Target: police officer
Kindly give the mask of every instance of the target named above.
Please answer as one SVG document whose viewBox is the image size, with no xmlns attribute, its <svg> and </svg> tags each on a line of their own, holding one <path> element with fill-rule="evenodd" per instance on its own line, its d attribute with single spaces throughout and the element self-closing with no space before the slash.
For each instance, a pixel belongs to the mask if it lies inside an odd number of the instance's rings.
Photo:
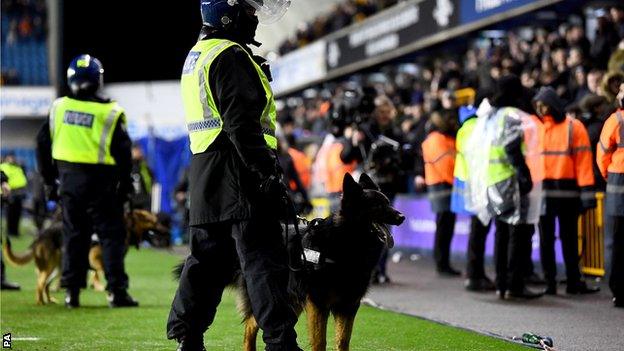
<svg viewBox="0 0 624 351">
<path fill-rule="evenodd" d="M 20 286 L 18 284 L 8 281 L 6 277 L 5 266 L 4 261 L 0 252 L 0 270 L 1 286 L 1 290 L 20 290 Z M 11 189 L 9 185 L 9 179 L 4 171 L 0 170 L 0 186 L 1 192 L 3 197 L 7 196 L 11 193 Z"/>
<path fill-rule="evenodd" d="M 288 275 L 286 247 L 283 243 L 279 221 L 285 187 L 279 178 L 276 158 L 277 140 L 275 136 L 276 110 L 265 60 L 253 55 L 247 44 L 260 45 L 254 39 L 259 20 L 274 21 L 283 15 L 290 1 L 279 0 L 203 0 L 201 6 L 203 25 L 198 42 L 189 52 L 182 73 L 181 83 L 192 156 L 189 174 L 190 198 L 191 253 L 186 259 L 168 320 L 167 337 L 179 341 L 179 350 L 203 350 L 203 334 L 213 322 L 224 288 L 238 266 L 242 270 L 253 313 L 263 335 L 267 350 L 298 350 L 294 328 L 297 318 L 287 296 Z"/>
<path fill-rule="evenodd" d="M 132 168 L 131 175 L 133 182 L 133 190 L 131 199 L 132 201 L 133 208 L 138 209 L 151 210 L 151 201 L 153 178 L 153 173 L 146 161 L 140 145 L 136 144 L 132 148 Z"/>
<path fill-rule="evenodd" d="M 11 191 L 5 197 L 6 202 L 7 230 L 7 234 L 13 236 L 19 236 L 19 225 L 23 208 L 22 204 L 25 197 L 28 183 L 27 178 L 23 169 L 17 162 L 14 154 L 8 154 L 0 165 L 0 169 L 8 178 L 8 185 Z"/>
<path fill-rule="evenodd" d="M 607 181 L 607 188 L 605 208 L 606 214 L 612 217 L 613 223 L 613 240 L 611 270 L 609 285 L 614 297 L 613 301 L 615 306 L 620 308 L 624 307 L 624 186 L 624 82 L 621 86 L 617 98 L 620 108 L 608 118 L 603 127 L 597 152 L 597 163 L 602 175 Z"/>
<path fill-rule="evenodd" d="M 46 186 L 48 198 L 53 199 L 57 196 L 56 180 L 59 179 L 64 228 L 63 245 L 63 261 L 61 286 L 67 289 L 65 303 L 68 308 L 79 307 L 79 289 L 86 287 L 87 272 L 89 267 L 88 257 L 92 233 L 97 233 L 102 245 L 105 275 L 108 285 L 108 302 L 111 307 L 131 307 L 139 304 L 127 294 L 128 280 L 124 266 L 126 232 L 123 214 L 123 206 L 132 188 L 130 175 L 131 163 L 131 141 L 125 129 L 125 111 L 115 102 L 100 95 L 99 91 L 103 83 L 103 68 L 99 60 L 89 55 L 80 55 L 72 61 L 66 73 L 71 94 L 56 100 L 52 105 L 48 122 L 43 125 L 37 136 L 37 160 Z"/>
</svg>

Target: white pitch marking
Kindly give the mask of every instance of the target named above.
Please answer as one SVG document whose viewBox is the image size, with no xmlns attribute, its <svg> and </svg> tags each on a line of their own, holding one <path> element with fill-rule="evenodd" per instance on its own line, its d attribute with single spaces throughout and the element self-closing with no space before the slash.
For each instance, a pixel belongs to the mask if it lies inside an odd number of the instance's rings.
<svg viewBox="0 0 624 351">
<path fill-rule="evenodd" d="M 13 337 L 12 340 L 19 341 L 38 341 L 42 338 L 36 337 Z"/>
</svg>

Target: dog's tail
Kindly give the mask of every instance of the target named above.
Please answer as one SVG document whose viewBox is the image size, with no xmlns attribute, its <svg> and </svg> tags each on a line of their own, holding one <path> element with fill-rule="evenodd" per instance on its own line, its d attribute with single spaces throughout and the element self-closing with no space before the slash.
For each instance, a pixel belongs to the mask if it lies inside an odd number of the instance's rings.
<svg viewBox="0 0 624 351">
<path fill-rule="evenodd" d="M 32 260 L 34 256 L 33 249 L 31 248 L 26 252 L 21 254 L 17 254 L 12 251 L 10 238 L 9 240 L 8 235 L 2 247 L 3 257 L 6 257 L 7 261 L 13 265 L 17 266 L 21 266 L 27 264 Z"/>
<path fill-rule="evenodd" d="M 185 261 L 183 260 L 173 268 L 172 273 L 173 277 L 175 281 L 179 281 L 184 267 Z"/>
</svg>

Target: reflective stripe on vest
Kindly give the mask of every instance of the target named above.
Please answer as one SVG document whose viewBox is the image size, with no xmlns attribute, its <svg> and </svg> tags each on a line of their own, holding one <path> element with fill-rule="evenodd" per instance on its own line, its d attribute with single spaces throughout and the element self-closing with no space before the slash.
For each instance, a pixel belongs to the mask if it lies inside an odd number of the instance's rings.
<svg viewBox="0 0 624 351">
<path fill-rule="evenodd" d="M 0 170 L 5 173 L 8 178 L 8 184 L 11 190 L 15 190 L 27 187 L 27 179 L 25 174 L 23 170 L 20 166 L 14 164 L 8 163 L 2 163 L 0 166 Z"/>
<path fill-rule="evenodd" d="M 78 100 L 67 97 L 64 97 L 56 100 L 52 106 L 50 117 L 50 128 L 52 143 L 52 157 L 57 160 L 75 163 L 96 164 L 115 165 L 116 163 L 110 152 L 112 137 L 116 125 L 124 110 L 115 102 L 104 103 Z"/>
<path fill-rule="evenodd" d="M 211 89 L 209 75 L 211 65 L 220 54 L 230 47 L 240 45 L 232 41 L 221 39 L 209 39 L 198 42 L 191 50 L 185 62 L 181 79 L 181 86 L 187 126 L 190 140 L 190 148 L 193 154 L 204 153 L 222 131 L 223 123 L 222 116 L 218 110 Z M 267 146 L 273 149 L 277 149 L 277 140 L 275 136 L 275 130 L 277 114 L 273 94 L 268 79 L 258 64 L 249 56 L 264 88 L 267 102 L 260 117 L 262 132 Z"/>
<path fill-rule="evenodd" d="M 559 150 L 554 151 L 550 150 L 542 152 L 542 155 L 551 156 L 563 156 L 568 155 L 570 156 L 576 153 L 583 152 L 592 152 L 591 146 L 585 146 L 573 147 L 573 124 L 572 120 L 568 120 L 568 149 L 564 150 L 559 151 Z"/>
</svg>

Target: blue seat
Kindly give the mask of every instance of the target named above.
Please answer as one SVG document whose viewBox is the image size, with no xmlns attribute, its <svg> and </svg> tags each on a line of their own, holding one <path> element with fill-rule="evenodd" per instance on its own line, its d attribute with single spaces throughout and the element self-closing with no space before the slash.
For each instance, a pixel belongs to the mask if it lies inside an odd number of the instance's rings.
<svg viewBox="0 0 624 351">
<path fill-rule="evenodd" d="M 11 45 L 6 45 L 6 35 L 8 28 L 6 17 L 2 15 L 2 24 L 3 34 L 2 41 L 3 49 L 1 55 L 2 62 L 1 67 L 3 71 L 15 69 L 18 73 L 18 75 L 21 85 L 49 85 L 49 74 L 47 55 L 47 47 L 45 41 L 38 41 L 31 38 L 19 40 Z"/>
</svg>

